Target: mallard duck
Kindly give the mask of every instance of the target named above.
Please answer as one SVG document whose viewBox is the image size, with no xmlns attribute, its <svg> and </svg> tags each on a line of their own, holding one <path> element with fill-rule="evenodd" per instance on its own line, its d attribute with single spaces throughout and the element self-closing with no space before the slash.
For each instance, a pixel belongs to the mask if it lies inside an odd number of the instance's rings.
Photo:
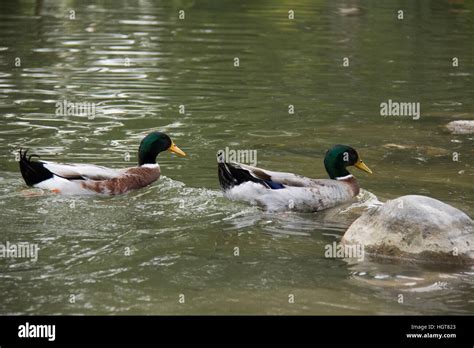
<svg viewBox="0 0 474 348">
<path fill-rule="evenodd" d="M 233 200 L 241 200 L 261 205 L 270 210 L 276 210 L 291 209 L 301 211 L 320 211 L 349 201 L 359 193 L 359 186 L 357 181 L 347 169 L 348 166 L 353 166 L 371 174 L 372 172 L 360 158 L 356 150 L 346 145 L 334 145 L 325 155 L 324 164 L 330 179 L 313 179 L 290 173 L 274 172 L 238 163 L 222 161 L 223 155 L 218 155 L 218 173 L 220 184 L 225 196 Z"/>
<path fill-rule="evenodd" d="M 45 161 L 32 161 L 31 158 L 38 155 L 31 155 L 27 158 L 27 151 L 20 150 L 20 171 L 27 185 L 33 187 L 52 191 L 61 194 L 97 194 L 114 195 L 121 194 L 150 185 L 160 177 L 160 168 L 156 161 L 158 154 L 164 151 L 168 150 L 182 156 L 187 155 L 175 145 L 167 134 L 159 132 L 152 132 L 141 141 L 138 152 L 138 166 L 120 169 L 115 169 L 89 164 L 63 164 Z"/>
</svg>

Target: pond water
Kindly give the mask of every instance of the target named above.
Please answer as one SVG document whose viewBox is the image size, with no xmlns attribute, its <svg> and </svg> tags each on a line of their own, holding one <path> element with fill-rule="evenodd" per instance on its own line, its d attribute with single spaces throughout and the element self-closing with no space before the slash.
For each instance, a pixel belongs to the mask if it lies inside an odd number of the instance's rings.
<svg viewBox="0 0 474 348">
<path fill-rule="evenodd" d="M 407 194 L 422 194 L 437 198 L 474 216 L 473 163 L 473 136 L 449 134 L 443 126 L 454 119 L 473 119 L 473 37 L 474 3 L 441 1 L 398 2 L 384 1 L 184 1 L 16 1 L 0 2 L 0 241 L 37 243 L 39 248 L 38 260 L 0 259 L 0 314 L 26 314 L 473 314 L 474 305 L 474 270 L 438 266 L 324 258 L 325 245 L 338 242 L 351 222 L 376 199 L 382 201 Z M 225 199 L 219 189 L 215 152 L 223 148 L 257 150 L 257 166 L 317 178 L 327 177 L 322 161 L 327 148 L 338 142 L 356 147 L 374 175 L 353 170 L 364 190 L 360 203 L 319 214 L 288 212 L 267 212 L 258 207 Z M 136 162 L 139 141 L 150 130 L 163 130 L 189 155 L 185 159 L 164 152 L 158 158 L 164 176 L 150 187 L 117 197 L 67 197 L 50 194 L 39 195 L 24 185 L 15 156 L 21 146 L 47 160 L 124 167 Z M 380 116 L 380 104 L 389 100 L 420 103 L 421 118 Z M 95 117 L 57 114 L 56 103 L 64 101 L 96 104 Z M 396 18 L 402 8 L 404 19 Z M 296 18 L 287 18 L 292 9 Z M 343 66 L 345 56 L 350 66 Z"/>
</svg>

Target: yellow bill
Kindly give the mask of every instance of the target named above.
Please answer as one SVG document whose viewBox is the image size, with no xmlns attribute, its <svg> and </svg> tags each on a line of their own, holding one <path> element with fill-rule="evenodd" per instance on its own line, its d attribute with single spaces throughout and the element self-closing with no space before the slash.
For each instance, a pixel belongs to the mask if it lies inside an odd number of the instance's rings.
<svg viewBox="0 0 474 348">
<path fill-rule="evenodd" d="M 185 155 L 186 157 L 186 153 L 183 151 L 177 146 L 173 143 L 172 144 L 168 150 L 179 155 L 184 157 Z"/>
<path fill-rule="evenodd" d="M 353 165 L 357 168 L 366 172 L 370 174 L 372 174 L 372 170 L 363 162 L 361 161 L 363 160 L 358 159 L 358 161 Z"/>
</svg>

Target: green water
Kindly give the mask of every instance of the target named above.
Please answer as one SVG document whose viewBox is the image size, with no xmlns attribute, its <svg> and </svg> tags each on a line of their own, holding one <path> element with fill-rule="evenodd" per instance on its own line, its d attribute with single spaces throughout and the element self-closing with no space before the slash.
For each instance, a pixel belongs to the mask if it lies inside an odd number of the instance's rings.
<svg viewBox="0 0 474 348">
<path fill-rule="evenodd" d="M 346 212 L 332 211 L 323 214 L 273 213 L 242 203 L 228 201 L 221 194 L 217 178 L 215 152 L 224 148 L 257 150 L 259 167 L 322 178 L 326 177 L 322 161 L 327 147 L 343 142 L 356 148 L 375 175 L 354 171 L 362 187 L 382 201 L 409 193 L 433 196 L 474 216 L 473 163 L 473 136 L 449 134 L 442 126 L 454 119 L 473 119 L 473 65 L 474 3 L 440 1 L 162 1 L 69 1 L 1 1 L 0 8 L 0 241 L 37 243 L 40 249 L 37 262 L 23 259 L 0 259 L 0 313 L 53 314 L 437 314 L 474 313 L 474 279 L 472 270 L 394 263 L 358 262 L 324 258 L 324 246 L 338 240 L 364 207 L 350 206 Z M 90 163 L 123 168 L 136 161 L 138 142 L 149 130 L 164 130 L 189 156 L 183 159 L 164 152 L 158 159 L 164 176 L 152 186 L 120 197 L 64 197 L 52 195 L 32 195 L 22 181 L 14 155 L 21 146 L 51 161 Z M 421 103 L 421 119 L 380 116 L 379 103 L 390 100 Z M 56 115 L 55 103 L 62 100 L 97 103 L 96 117 Z M 397 20 L 397 10 L 404 9 L 404 20 Z M 357 7 L 347 16 L 340 8 Z M 295 20 L 288 20 L 288 10 L 295 10 Z M 452 67 L 452 57 L 459 58 L 459 67 Z M 343 67 L 343 57 L 349 57 L 349 67 Z M 185 11 L 185 20 L 178 19 L 180 9 Z M 294 115 L 288 112 L 289 104 L 295 107 Z M 459 161 L 453 161 L 453 152 L 459 153 Z M 73 8 L 76 19 L 68 19 Z M 403 150 L 386 144 L 406 146 Z M 18 56 L 22 66 L 14 66 Z M 236 56 L 241 66 L 233 66 Z"/>
</svg>

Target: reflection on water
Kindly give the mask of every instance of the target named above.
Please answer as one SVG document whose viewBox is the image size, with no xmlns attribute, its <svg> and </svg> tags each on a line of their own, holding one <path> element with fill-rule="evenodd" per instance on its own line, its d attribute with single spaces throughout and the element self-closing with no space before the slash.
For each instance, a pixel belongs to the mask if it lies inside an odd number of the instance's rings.
<svg viewBox="0 0 474 348">
<path fill-rule="evenodd" d="M 348 225 L 364 210 L 380 201 L 410 193 L 430 195 L 474 215 L 472 177 L 473 137 L 448 134 L 442 126 L 453 119 L 472 119 L 472 23 L 474 8 L 472 3 L 451 5 L 447 0 L 407 4 L 404 23 L 394 19 L 396 4 L 372 2 L 301 1 L 297 4 L 224 1 L 131 2 L 124 0 L 98 4 L 82 2 L 16 1 L 0 3 L 0 211 L 2 241 L 26 241 L 39 244 L 39 261 L 0 259 L 0 313 L 80 314 L 223 313 L 322 314 L 443 314 L 472 312 L 474 282 L 471 270 L 435 269 L 429 266 L 366 261 L 359 263 L 324 257 L 324 245 L 339 241 Z M 254 206 L 228 201 L 219 193 L 215 158 L 216 150 L 227 147 L 258 150 L 258 166 L 315 177 L 326 177 L 322 161 L 326 148 L 338 142 L 356 147 L 375 175 L 356 174 L 365 192 L 357 203 L 317 214 L 271 213 Z M 167 132 L 190 157 L 178 160 L 165 153 L 158 158 L 164 175 L 154 186 L 119 197 L 61 197 L 25 189 L 14 156 L 20 147 L 29 148 L 46 159 L 67 162 L 87 162 L 121 168 L 135 161 L 139 141 L 151 128 Z M 421 120 L 380 117 L 379 104 L 388 99 L 421 103 Z M 56 102 L 93 102 L 97 107 L 94 117 L 56 114 Z M 452 56 L 459 57 L 460 65 L 455 70 L 451 65 Z M 178 294 L 186 294 L 186 305 L 178 304 Z M 295 21 L 288 20 L 288 9 L 295 10 Z M 342 57 L 350 58 L 350 67 L 342 67 Z M 177 18 L 180 9 L 186 12 L 185 21 Z M 452 152 L 460 153 L 460 161 L 452 161 Z M 295 304 L 288 303 L 288 294 L 295 294 Z M 75 9 L 75 20 L 69 20 L 69 9 Z M 69 303 L 69 295 L 76 294 L 76 304 Z M 289 105 L 294 105 L 294 114 L 289 114 Z"/>
</svg>

